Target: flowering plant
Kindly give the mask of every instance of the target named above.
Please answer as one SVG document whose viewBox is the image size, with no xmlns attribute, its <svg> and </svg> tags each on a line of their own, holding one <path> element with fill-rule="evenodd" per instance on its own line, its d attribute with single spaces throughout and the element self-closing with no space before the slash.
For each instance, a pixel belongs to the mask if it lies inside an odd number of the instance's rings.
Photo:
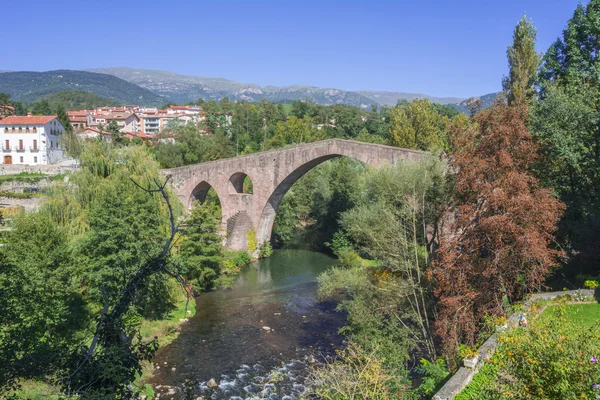
<svg viewBox="0 0 600 400">
<path fill-rule="evenodd" d="M 500 368 L 497 385 L 494 390 L 506 397 L 530 399 L 548 398 L 549 399 L 600 398 L 600 327 L 600 323 L 590 327 L 568 323 L 565 308 L 561 307 L 555 318 L 541 325 L 534 322 L 526 329 L 517 329 L 499 337 L 500 344 L 491 361 Z"/>
</svg>

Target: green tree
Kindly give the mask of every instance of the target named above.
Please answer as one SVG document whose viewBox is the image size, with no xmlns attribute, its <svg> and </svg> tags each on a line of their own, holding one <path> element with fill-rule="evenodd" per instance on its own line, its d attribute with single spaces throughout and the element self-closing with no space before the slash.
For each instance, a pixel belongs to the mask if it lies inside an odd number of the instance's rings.
<svg viewBox="0 0 600 400">
<path fill-rule="evenodd" d="M 600 49 L 599 33 L 600 29 L 600 1 L 592 0 L 585 6 L 579 4 L 561 37 L 551 46 L 545 55 L 540 71 L 541 91 L 539 101 L 533 106 L 532 121 L 532 131 L 542 144 L 542 150 L 547 157 L 538 166 L 538 175 L 545 185 L 554 187 L 568 207 L 560 224 L 559 236 L 569 254 L 569 267 L 572 273 L 584 272 L 582 268 L 594 272 L 600 260 L 600 175 L 600 75 L 600 61 L 597 56 Z"/>
<path fill-rule="evenodd" d="M 448 118 L 440 115 L 432 106 L 428 100 L 424 99 L 422 100 L 416 100 L 407 104 L 399 104 L 392 109 L 390 115 L 391 123 L 388 136 L 388 143 L 391 145 L 406 148 L 422 150 L 437 150 L 447 148 L 447 142 L 446 131 L 449 120 Z"/>
<path fill-rule="evenodd" d="M 290 116 L 285 123 L 280 122 L 276 125 L 275 132 L 275 136 L 270 141 L 270 146 L 275 147 L 284 147 L 282 146 L 304 143 L 308 143 L 324 139 L 325 135 L 323 131 L 318 130 L 310 117 L 299 118 L 295 116 Z"/>
<path fill-rule="evenodd" d="M 68 242 L 70 238 L 66 230 L 60 227 L 45 213 L 35 213 L 17 218 L 0 255 L 0 357 L 3 361 L 0 365 L 0 393 L 16 383 L 16 378 L 35 378 L 42 379 L 50 374 L 61 363 L 61 352 L 65 352 L 82 338 L 81 332 L 90 322 L 91 313 L 85 302 L 80 285 L 81 275 L 73 262 Z"/>
<path fill-rule="evenodd" d="M 5 93 L 0 92 L 0 105 L 12 105 L 12 103 L 10 99 L 10 95 Z"/>
<path fill-rule="evenodd" d="M 112 120 L 106 127 L 106 131 L 111 133 L 111 137 L 112 141 L 116 144 L 118 144 L 122 143 L 123 139 L 123 133 L 120 128 L 118 124 L 115 120 Z"/>
<path fill-rule="evenodd" d="M 190 215 L 186 222 L 187 227 L 184 232 L 184 239 L 181 244 L 179 253 L 180 267 L 180 273 L 193 283 L 195 292 L 199 293 L 203 291 L 214 289 L 214 283 L 221 270 L 223 256 L 222 239 L 218 232 L 220 221 L 220 210 L 216 204 L 207 202 L 203 204 L 195 201 Z"/>
<path fill-rule="evenodd" d="M 507 55 L 509 67 L 509 76 L 503 79 L 503 90 L 508 93 L 508 101 L 509 105 L 528 105 L 533 97 L 535 93 L 534 87 L 537 76 L 537 71 L 541 60 L 535 49 L 536 35 L 536 30 L 532 22 L 524 15 L 514 29 L 513 38 L 513 44 L 507 48 Z"/>
<path fill-rule="evenodd" d="M 56 107 L 56 112 L 58 120 L 59 120 L 65 129 L 65 133 L 70 134 L 73 130 L 67 113 L 64 107 L 60 104 Z"/>
<path fill-rule="evenodd" d="M 42 99 L 32 104 L 32 114 L 35 115 L 52 115 L 53 113 L 52 109 L 48 101 L 44 99 Z"/>
</svg>

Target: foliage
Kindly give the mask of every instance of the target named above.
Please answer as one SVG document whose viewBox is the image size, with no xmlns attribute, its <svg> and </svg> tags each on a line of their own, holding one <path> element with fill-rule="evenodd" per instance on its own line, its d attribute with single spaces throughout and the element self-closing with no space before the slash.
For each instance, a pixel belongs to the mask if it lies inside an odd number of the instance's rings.
<svg viewBox="0 0 600 400">
<path fill-rule="evenodd" d="M 246 232 L 248 250 L 252 255 L 254 252 L 257 248 L 257 241 L 256 230 L 252 229 Z"/>
<path fill-rule="evenodd" d="M 259 250 L 259 258 L 264 259 L 262 258 L 267 258 L 271 256 L 273 252 L 273 249 L 270 241 L 265 241 L 260 245 Z"/>
<path fill-rule="evenodd" d="M 579 4 L 562 35 L 546 52 L 540 72 L 541 88 L 540 100 L 535 104 L 532 122 L 533 130 L 542 143 L 546 158 L 538 167 L 540 177 L 546 185 L 554 187 L 568 207 L 560 226 L 559 237 L 569 256 L 569 269 L 572 274 L 595 271 L 600 257 L 600 202 L 600 131 L 598 123 L 600 119 L 600 81 L 598 77 L 600 62 L 596 55 L 599 49 L 598 34 L 600 27 L 600 2 L 593 0 L 584 5 Z"/>
<path fill-rule="evenodd" d="M 465 130 L 454 137 L 452 166 L 457 172 L 457 216 L 450 235 L 444 236 L 429 274 L 435 283 L 435 292 L 438 302 L 438 318 L 436 322 L 436 332 L 443 341 L 447 352 L 451 355 L 460 343 L 474 344 L 480 322 L 485 314 L 504 315 L 504 298 L 511 302 L 520 299 L 525 293 L 541 287 L 552 268 L 557 266 L 557 258 L 561 253 L 552 247 L 556 225 L 564 208 L 548 189 L 542 189 L 531 173 L 531 168 L 536 159 L 538 148 L 524 124 L 524 114 L 520 108 L 499 107 L 479 113 L 475 119 L 478 125 Z"/>
<path fill-rule="evenodd" d="M 8 235 L 6 244 L 2 249 L 0 267 L 0 357 L 3 361 L 0 365 L 0 392 L 14 385 L 17 378 L 29 378 L 43 376 L 55 369 L 60 362 L 59 354 L 77 343 L 80 338 L 80 331 L 86 327 L 90 320 L 91 314 L 79 289 L 79 274 L 68 246 L 69 236 L 65 229 L 55 225 L 47 214 L 41 213 L 15 218 L 13 229 Z"/>
<path fill-rule="evenodd" d="M 275 134 L 269 142 L 270 147 L 283 147 L 287 145 L 293 145 L 303 143 L 308 143 L 327 138 L 326 137 L 324 131 L 318 129 L 314 126 L 313 121 L 310 117 L 298 118 L 294 116 L 290 116 L 285 122 L 286 123 L 280 122 L 275 126 Z"/>
<path fill-rule="evenodd" d="M 543 325 L 534 324 L 527 329 L 512 332 L 499 338 L 501 345 L 491 361 L 500 365 L 499 379 L 495 391 L 518 394 L 521 398 L 547 398 L 558 399 L 593 398 L 600 393 L 593 385 L 600 383 L 600 367 L 597 361 L 593 361 L 600 353 L 600 328 L 597 324 L 589 328 L 583 328 L 577 324 L 566 324 L 566 309 L 560 316 Z"/>
<path fill-rule="evenodd" d="M 347 236 L 343 231 L 338 231 L 333 235 L 331 242 L 326 244 L 332 251 L 335 255 L 340 256 L 340 254 L 352 249 L 352 243 Z"/>
<path fill-rule="evenodd" d="M 201 135 L 199 131 L 205 128 L 192 124 L 188 124 L 173 127 L 170 133 L 176 142 L 158 140 L 154 149 L 157 160 L 163 168 L 169 168 L 209 161 L 230 157 L 235 154 L 232 144 L 223 133 L 218 133 L 211 135 Z"/>
<path fill-rule="evenodd" d="M 93 110 L 99 107 L 112 107 L 122 105 L 117 101 L 110 98 L 103 98 L 91 93 L 79 90 L 69 90 L 52 94 L 44 98 L 50 105 L 51 109 L 56 109 L 58 105 L 61 105 L 68 110 Z"/>
<path fill-rule="evenodd" d="M 383 366 L 382 360 L 378 358 L 375 351 L 369 352 L 351 341 L 346 349 L 338 351 L 338 359 L 330 362 L 321 367 L 313 369 L 309 378 L 309 385 L 314 388 L 314 395 L 321 399 L 330 400 L 382 399 L 401 398 L 388 390 L 392 382 L 402 378 L 390 374 Z"/>
<path fill-rule="evenodd" d="M 29 199 L 35 196 L 33 195 L 35 194 L 29 193 L 11 192 L 9 191 L 0 191 L 0 197 L 12 198 L 19 199 Z"/>
<path fill-rule="evenodd" d="M 65 133 L 68 134 L 72 132 L 73 130 L 72 126 L 70 122 L 69 117 L 63 105 L 59 104 L 54 108 L 56 115 L 57 113 L 57 118 L 61 123 L 65 129 Z"/>
<path fill-rule="evenodd" d="M 595 289 L 599 287 L 599 284 L 597 280 L 586 280 L 584 283 L 584 287 L 590 289 Z"/>
<path fill-rule="evenodd" d="M 424 273 L 430 258 L 428 252 L 436 235 L 427 235 L 425 227 L 438 225 L 441 218 L 442 205 L 449 196 L 438 186 L 444 186 L 446 170 L 444 163 L 432 158 L 418 163 L 403 163 L 391 168 L 382 168 L 370 174 L 367 179 L 365 197 L 357 206 L 341 214 L 341 224 L 346 234 L 363 254 L 369 257 L 380 261 L 382 266 L 375 274 L 374 290 L 386 296 L 383 302 L 386 306 L 371 305 L 371 310 L 381 308 L 387 317 L 379 316 L 382 321 L 395 321 L 401 323 L 395 329 L 403 332 L 414 344 L 418 344 L 431 357 L 436 355 L 431 335 L 430 316 L 428 311 L 430 307 L 430 294 Z"/>
<path fill-rule="evenodd" d="M 426 359 L 420 359 L 420 366 L 416 368 L 416 371 L 423 376 L 422 382 L 415 392 L 422 397 L 430 398 L 434 394 L 440 389 L 450 376 L 450 372 L 449 372 L 445 362 L 443 359 L 438 359 L 433 362 Z"/>
<path fill-rule="evenodd" d="M 195 202 L 189 217 L 187 218 L 183 241 L 178 254 L 180 273 L 193 283 L 195 293 L 213 289 L 215 281 L 221 271 L 223 254 L 222 239 L 218 232 L 220 221 L 220 211 L 215 203 L 206 203 Z"/>
<path fill-rule="evenodd" d="M 392 108 L 390 116 L 391 122 L 388 141 L 390 145 L 406 148 L 422 150 L 437 150 L 446 148 L 447 144 L 446 133 L 447 126 L 449 122 L 448 118 L 439 114 L 428 100 L 424 99 L 405 104 L 400 104 Z"/>
<path fill-rule="evenodd" d="M 535 49 L 536 31 L 532 21 L 527 19 L 525 14 L 514 29 L 513 38 L 513 44 L 507 48 L 507 55 L 509 67 L 509 76 L 504 78 L 503 83 L 503 89 L 508 95 L 508 104 L 512 106 L 524 106 L 530 103 L 535 94 L 534 86 L 537 75 L 537 70 L 541 60 Z"/>
</svg>

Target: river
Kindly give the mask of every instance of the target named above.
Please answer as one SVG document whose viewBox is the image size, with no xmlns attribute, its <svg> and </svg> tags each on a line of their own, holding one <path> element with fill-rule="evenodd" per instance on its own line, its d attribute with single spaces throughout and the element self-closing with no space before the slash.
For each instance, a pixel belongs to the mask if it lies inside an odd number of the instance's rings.
<svg viewBox="0 0 600 400">
<path fill-rule="evenodd" d="M 206 293 L 196 298 L 196 315 L 183 325 L 177 340 L 159 350 L 153 362 L 157 368 L 151 381 L 160 398 L 183 398 L 187 390 L 189 397 L 195 399 L 200 396 L 206 399 L 253 399 L 262 398 L 287 400 L 299 398 L 305 390 L 304 380 L 312 363 L 332 354 L 342 345 L 343 338 L 336 333 L 345 321 L 345 316 L 335 310 L 335 304 L 328 302 L 318 302 L 316 298 L 316 279 L 319 274 L 335 264 L 336 260 L 322 253 L 314 252 L 297 242 L 284 249 L 275 250 L 270 258 L 251 263 L 244 268 L 230 289 Z M 210 388 L 206 384 L 212 377 L 219 386 Z"/>
</svg>

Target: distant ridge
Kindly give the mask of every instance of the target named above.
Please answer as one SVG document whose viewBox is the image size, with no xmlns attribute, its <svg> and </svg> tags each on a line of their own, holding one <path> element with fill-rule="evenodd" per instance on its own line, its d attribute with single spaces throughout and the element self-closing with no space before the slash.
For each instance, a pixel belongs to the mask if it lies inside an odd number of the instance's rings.
<svg viewBox="0 0 600 400">
<path fill-rule="evenodd" d="M 412 100 L 416 98 L 426 98 L 433 102 L 444 104 L 456 104 L 466 99 L 455 97 L 442 98 L 420 94 L 397 92 L 363 90 L 359 91 L 349 91 L 332 88 L 321 88 L 305 85 L 297 85 L 280 87 L 272 86 L 261 86 L 254 84 L 242 83 L 222 78 L 210 78 L 177 74 L 172 72 L 146 69 L 136 69 L 127 67 L 92 68 L 87 71 L 113 75 L 150 90 L 178 103 L 194 101 L 199 98 L 216 100 L 226 97 L 232 100 L 258 101 L 264 99 L 276 102 L 289 102 L 309 99 L 320 104 L 348 104 L 361 107 L 368 107 L 373 104 L 382 105 L 394 105 L 400 100 Z"/>
<path fill-rule="evenodd" d="M 134 104 L 149 106 L 159 106 L 167 102 L 167 100 L 149 90 L 118 78 L 112 75 L 102 74 L 83 71 L 67 70 L 57 70 L 42 72 L 5 72 L 0 74 L 0 91 L 9 94 L 14 101 L 32 102 L 50 95 L 60 92 L 72 90 L 83 91 L 105 98 L 113 99 L 121 103 Z"/>
<path fill-rule="evenodd" d="M 400 92 L 380 91 L 360 90 L 355 92 L 377 101 L 378 104 L 392 106 L 396 105 L 399 100 L 406 100 L 411 101 L 415 99 L 428 99 L 430 102 L 442 104 L 457 104 L 467 99 L 456 97 L 438 97 L 420 94 Z"/>
</svg>

